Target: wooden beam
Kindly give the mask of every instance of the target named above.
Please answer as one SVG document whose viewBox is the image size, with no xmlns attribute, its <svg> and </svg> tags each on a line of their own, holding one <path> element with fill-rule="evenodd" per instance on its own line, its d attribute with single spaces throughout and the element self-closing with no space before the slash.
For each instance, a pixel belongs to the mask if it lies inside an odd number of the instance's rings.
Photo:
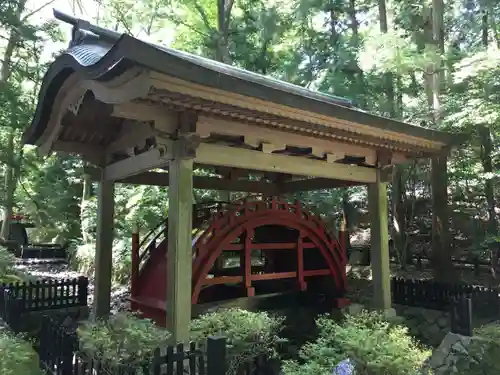
<svg viewBox="0 0 500 375">
<path fill-rule="evenodd" d="M 279 154 L 267 154 L 263 152 L 203 143 L 199 145 L 196 154 L 196 161 L 202 164 L 228 166 L 238 168 L 251 169 L 259 171 L 266 171 L 332 179 L 368 183 L 372 183 L 376 181 L 376 171 L 372 168 L 353 166 L 337 163 L 327 163 L 326 161 L 314 160 L 302 157 L 297 157 Z"/>
<path fill-rule="evenodd" d="M 260 181 L 234 180 L 214 177 L 202 176 L 193 176 L 193 185 L 195 189 L 201 189 L 227 191 L 255 193 L 263 193 L 273 195 L 278 194 L 278 188 L 276 184 Z M 116 181 L 116 183 L 120 183 L 138 185 L 169 186 L 169 174 L 158 172 L 144 172 L 139 174 L 127 177 Z M 100 171 L 96 168 L 86 167 L 83 173 L 88 173 L 93 181 L 99 181 L 100 177 Z"/>
<path fill-rule="evenodd" d="M 239 122 L 205 116 L 200 116 L 198 120 L 198 129 L 204 133 L 213 133 L 238 136 L 244 136 L 246 143 L 254 145 L 261 143 L 268 143 L 278 145 L 285 145 L 304 148 L 311 148 L 314 155 L 322 157 L 326 154 L 344 155 L 366 157 L 366 164 L 375 164 L 376 160 L 376 148 L 373 148 L 340 142 L 335 140 L 309 136 L 251 125 L 246 124 Z"/>
<path fill-rule="evenodd" d="M 157 168 L 167 164 L 172 157 L 170 151 L 170 146 L 167 149 L 163 150 L 156 148 L 151 149 L 140 154 L 108 165 L 104 168 L 103 177 L 106 180 L 114 181 L 118 180 Z"/>
<path fill-rule="evenodd" d="M 315 190 L 336 188 L 353 186 L 360 185 L 364 185 L 364 183 L 362 182 L 342 181 L 323 178 L 312 178 L 310 179 L 304 179 L 296 181 L 292 181 L 283 183 L 279 193 L 283 194 L 292 193 L 300 191 L 310 191 Z"/>
</svg>

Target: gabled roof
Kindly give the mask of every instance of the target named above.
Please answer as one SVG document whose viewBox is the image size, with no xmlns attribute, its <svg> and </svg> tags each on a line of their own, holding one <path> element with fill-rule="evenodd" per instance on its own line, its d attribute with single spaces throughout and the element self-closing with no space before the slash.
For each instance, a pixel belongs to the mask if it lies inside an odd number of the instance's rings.
<svg viewBox="0 0 500 375">
<path fill-rule="evenodd" d="M 291 109 L 305 111 L 314 115 L 326 117 L 345 122 L 342 129 L 336 129 L 336 138 L 346 140 L 355 140 L 357 134 L 365 133 L 366 144 L 384 146 L 388 138 L 375 135 L 366 135 L 373 132 L 365 130 L 372 128 L 378 134 L 383 134 L 380 130 L 393 134 L 399 134 L 419 140 L 424 144 L 434 144 L 434 152 L 441 147 L 446 148 L 460 141 L 458 137 L 447 133 L 416 126 L 367 113 L 352 107 L 351 101 L 330 95 L 309 90 L 305 88 L 177 50 L 147 43 L 130 36 L 105 29 L 55 11 L 56 17 L 73 25 L 73 39 L 69 48 L 53 62 L 44 78 L 34 119 L 24 138 L 25 143 L 36 144 L 45 131 L 50 118 L 56 95 L 70 75 L 76 73 L 83 80 L 91 80 L 104 83 L 113 79 L 132 67 L 140 67 L 187 82 L 287 107 Z M 332 131 L 328 126 L 322 126 L 302 122 L 299 130 L 318 135 Z"/>
</svg>

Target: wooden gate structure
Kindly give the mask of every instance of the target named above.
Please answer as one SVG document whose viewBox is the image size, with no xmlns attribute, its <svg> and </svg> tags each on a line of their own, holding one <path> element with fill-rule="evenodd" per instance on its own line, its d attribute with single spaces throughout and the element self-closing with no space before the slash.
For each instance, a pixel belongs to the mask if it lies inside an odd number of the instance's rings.
<svg viewBox="0 0 500 375">
<path fill-rule="evenodd" d="M 392 166 L 419 158 L 446 156 L 457 141 L 455 136 L 373 115 L 354 108 L 349 101 L 313 91 L 176 50 L 146 43 L 131 36 L 117 33 L 56 12 L 56 17 L 73 25 L 72 40 L 68 49 L 54 60 L 44 78 L 33 122 L 23 137 L 25 143 L 35 145 L 44 156 L 53 151 L 74 153 L 99 169 L 98 218 L 94 301 L 96 316 L 109 314 L 111 281 L 114 203 L 114 184 L 118 182 L 169 186 L 169 196 L 167 322 L 175 340 L 187 340 L 190 317 L 192 267 L 191 234 L 193 188 L 256 192 L 274 196 L 293 191 L 331 188 L 357 184 L 367 185 L 371 215 L 374 306 L 381 309 L 391 309 L 388 238 L 387 187 Z M 213 169 L 220 177 L 193 176 L 193 170 L 198 166 Z M 168 173 L 153 171 L 166 167 Z"/>
</svg>

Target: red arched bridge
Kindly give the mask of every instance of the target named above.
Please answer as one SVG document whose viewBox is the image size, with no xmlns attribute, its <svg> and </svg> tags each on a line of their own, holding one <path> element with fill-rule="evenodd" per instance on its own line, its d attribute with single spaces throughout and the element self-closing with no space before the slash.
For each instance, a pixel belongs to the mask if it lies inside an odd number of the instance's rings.
<svg viewBox="0 0 500 375">
<path fill-rule="evenodd" d="M 212 303 L 233 298 L 250 297 L 266 294 L 287 292 L 293 290 L 305 291 L 313 289 L 338 305 L 345 303 L 346 279 L 345 267 L 347 262 L 343 238 L 338 239 L 329 232 L 322 220 L 297 202 L 293 203 L 273 199 L 231 203 L 217 202 L 195 204 L 193 210 L 193 256 L 191 297 L 193 305 Z M 131 293 L 132 309 L 138 310 L 161 325 L 165 325 L 165 314 L 167 282 L 168 242 L 168 218 L 141 240 L 135 234 L 133 244 Z"/>
</svg>

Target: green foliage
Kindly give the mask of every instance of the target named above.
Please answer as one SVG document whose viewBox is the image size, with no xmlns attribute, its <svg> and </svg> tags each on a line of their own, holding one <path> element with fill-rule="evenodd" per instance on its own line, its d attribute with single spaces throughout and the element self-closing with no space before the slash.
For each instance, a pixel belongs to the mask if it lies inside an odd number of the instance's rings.
<svg viewBox="0 0 500 375">
<path fill-rule="evenodd" d="M 80 351 L 86 355 L 103 361 L 109 367 L 115 368 L 119 365 L 127 365 L 135 367 L 148 360 L 152 356 L 154 349 L 164 347 L 170 335 L 168 331 L 157 326 L 149 320 L 139 318 L 133 314 L 122 312 L 112 316 L 107 320 L 100 320 L 93 322 L 87 322 L 80 326 L 77 331 L 80 339 Z M 275 354 L 276 345 L 282 340 L 278 335 L 282 327 L 283 320 L 272 316 L 264 312 L 255 313 L 237 309 L 229 309 L 204 315 L 190 322 L 190 340 L 204 344 L 209 336 L 223 336 L 228 338 L 229 372 L 236 370 L 239 364 L 247 362 L 259 354 Z"/>
<path fill-rule="evenodd" d="M 209 313 L 191 321 L 190 326 L 191 340 L 202 343 L 210 336 L 222 336 L 226 337 L 228 341 L 229 367 L 228 372 L 236 371 L 239 365 L 247 362 L 259 354 L 267 354 L 271 355 L 275 353 L 276 345 L 283 340 L 279 337 L 279 333 L 283 327 L 283 319 L 272 316 L 265 312 L 251 312 L 235 308 Z"/>
<path fill-rule="evenodd" d="M 15 258 L 6 248 L 2 247 L 0 247 L 0 277 L 12 272 L 14 267 L 15 262 Z"/>
<path fill-rule="evenodd" d="M 4 330 L 0 330 L 0 374 L 5 375 L 42 375 L 42 372 L 39 367 L 38 357 L 30 342 L 24 340 L 20 337 L 12 335 Z"/>
<path fill-rule="evenodd" d="M 147 360 L 152 356 L 154 349 L 165 345 L 170 335 L 167 330 L 159 328 L 151 320 L 139 318 L 130 313 L 121 312 L 112 316 L 107 320 L 99 320 L 91 322 L 87 322 L 80 326 L 77 331 L 80 341 L 80 351 L 86 355 L 101 360 L 107 367 L 114 368 L 120 365 L 136 366 Z"/>
<path fill-rule="evenodd" d="M 474 335 L 471 343 L 467 346 L 466 351 L 456 351 L 458 358 L 456 365 L 459 374 L 468 375 L 474 375 L 495 374 L 500 372 L 500 322 L 488 324 L 474 330 Z M 454 371 L 450 369 L 450 374 Z"/>
<path fill-rule="evenodd" d="M 130 280 L 131 260 L 131 239 L 119 239 L 114 241 L 112 251 L 113 255 L 112 280 L 113 284 L 118 285 L 124 285 Z M 77 271 L 90 277 L 93 277 L 95 269 L 95 254 L 96 244 L 92 241 L 91 243 L 78 245 L 72 261 L 72 265 Z"/>
<path fill-rule="evenodd" d="M 408 333 L 407 328 L 389 323 L 378 313 L 364 311 L 359 314 L 346 316 L 345 320 L 340 323 L 335 321 L 328 316 L 321 317 L 316 322 L 319 329 L 319 336 L 316 341 L 306 344 L 301 350 L 300 354 L 303 364 L 293 361 L 285 362 L 284 371 L 286 375 L 325 375 L 330 374 L 335 366 L 341 361 L 348 358 L 354 363 L 357 375 L 419 375 L 424 362 L 430 355 L 430 351 L 418 345 Z"/>
<path fill-rule="evenodd" d="M 26 275 L 20 272 L 14 268 L 15 262 L 15 258 L 5 247 L 0 247 L 0 283 L 14 283 L 26 281 L 27 277 Z"/>
</svg>

